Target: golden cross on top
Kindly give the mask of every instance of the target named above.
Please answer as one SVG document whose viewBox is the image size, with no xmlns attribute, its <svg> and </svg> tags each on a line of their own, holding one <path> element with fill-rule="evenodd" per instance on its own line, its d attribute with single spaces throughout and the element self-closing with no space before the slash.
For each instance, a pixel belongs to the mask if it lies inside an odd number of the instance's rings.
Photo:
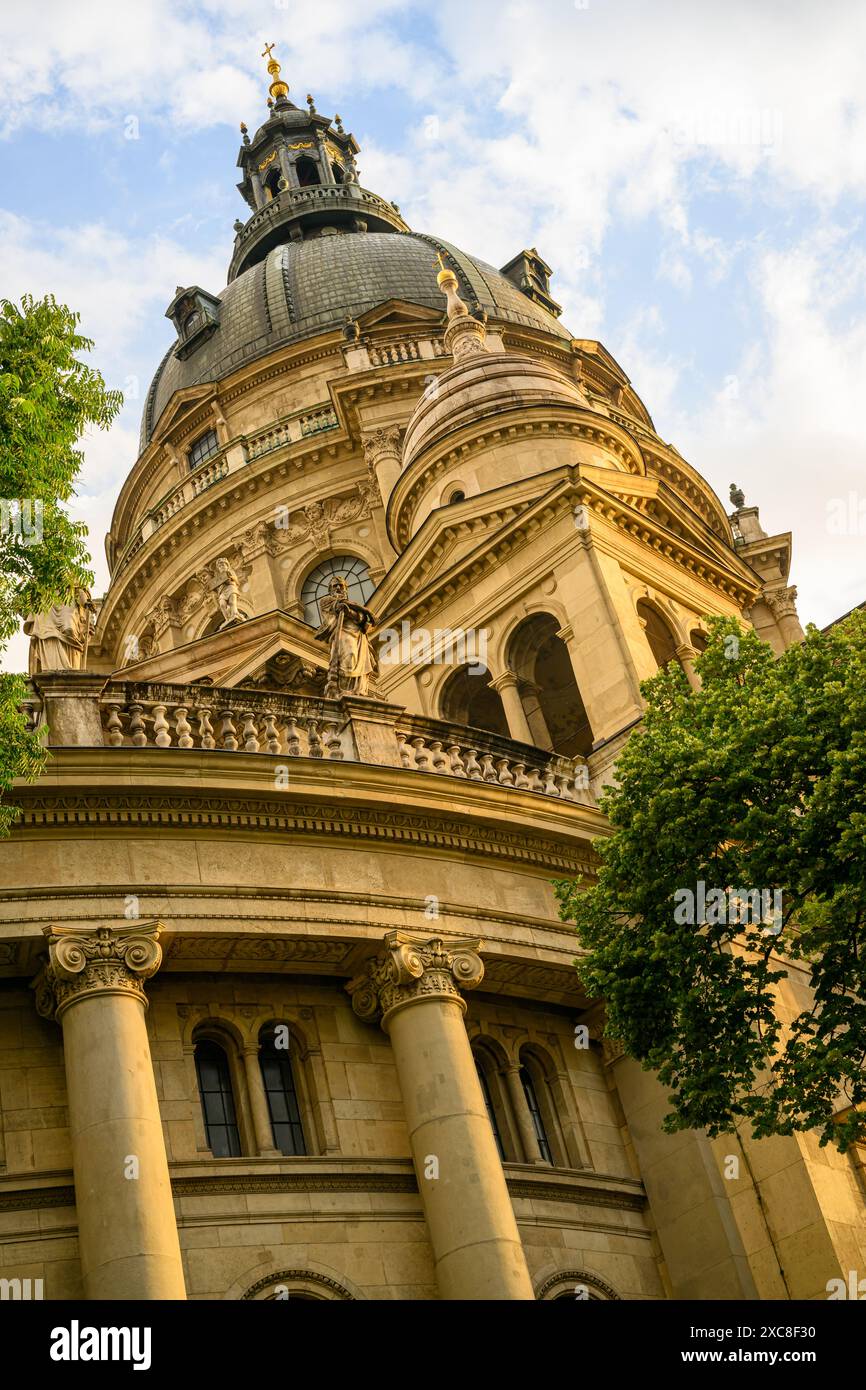
<svg viewBox="0 0 866 1390">
<path fill-rule="evenodd" d="M 438 265 L 439 270 L 446 270 L 449 268 L 443 258 L 443 253 L 439 251 L 436 256 L 436 260 L 432 263 L 435 269 Z"/>
<path fill-rule="evenodd" d="M 275 46 L 274 43 L 271 43 L 266 45 L 264 50 L 260 56 L 265 57 L 270 60 L 272 57 L 272 52 Z"/>
</svg>

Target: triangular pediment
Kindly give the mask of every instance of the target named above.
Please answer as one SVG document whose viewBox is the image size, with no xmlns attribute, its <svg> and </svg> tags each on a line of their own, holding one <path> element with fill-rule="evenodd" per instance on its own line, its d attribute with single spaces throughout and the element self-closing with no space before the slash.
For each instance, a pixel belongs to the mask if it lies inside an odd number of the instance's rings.
<svg viewBox="0 0 866 1390">
<path fill-rule="evenodd" d="M 282 610 L 274 610 L 266 614 L 237 623 L 195 641 L 129 665 L 113 673 L 113 679 L 141 682 L 193 683 L 205 680 L 216 686 L 231 687 L 242 686 L 248 679 L 264 679 L 270 663 L 284 654 L 291 660 L 282 663 L 286 678 L 291 676 L 290 666 L 295 660 L 299 668 L 327 669 L 328 647 L 316 640 L 313 630 L 306 624 Z"/>
<path fill-rule="evenodd" d="M 152 434 L 152 440 L 157 441 L 163 438 L 180 418 L 202 402 L 213 397 L 216 389 L 216 383 L 210 382 L 189 387 L 174 393 L 171 400 L 162 413 Z"/>
<path fill-rule="evenodd" d="M 424 325 L 430 327 L 436 327 L 442 324 L 444 311 L 435 310 L 428 307 L 399 299 L 391 299 L 359 316 L 357 322 L 362 332 L 386 328 Z"/>
</svg>

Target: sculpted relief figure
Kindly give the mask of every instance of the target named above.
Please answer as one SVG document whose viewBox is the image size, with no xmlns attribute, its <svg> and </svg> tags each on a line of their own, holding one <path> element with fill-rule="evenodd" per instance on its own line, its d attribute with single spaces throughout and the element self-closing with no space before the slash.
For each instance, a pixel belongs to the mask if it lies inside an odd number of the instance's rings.
<svg viewBox="0 0 866 1390">
<path fill-rule="evenodd" d="M 326 698 L 336 698 L 345 693 L 364 695 L 370 694 L 370 680 L 376 676 L 377 658 L 368 635 L 374 624 L 374 616 L 368 608 L 350 601 L 345 578 L 336 575 L 329 584 L 328 596 L 321 600 L 320 609 L 322 623 L 316 634 L 317 639 L 329 643 L 330 655 L 328 678 L 324 693 Z"/>
<path fill-rule="evenodd" d="M 51 671 L 84 669 L 86 665 L 86 653 L 95 612 L 89 591 L 84 588 L 76 588 L 73 603 L 56 605 L 44 613 L 28 615 L 23 624 L 24 632 L 30 637 L 29 670 L 31 675 Z"/>
</svg>

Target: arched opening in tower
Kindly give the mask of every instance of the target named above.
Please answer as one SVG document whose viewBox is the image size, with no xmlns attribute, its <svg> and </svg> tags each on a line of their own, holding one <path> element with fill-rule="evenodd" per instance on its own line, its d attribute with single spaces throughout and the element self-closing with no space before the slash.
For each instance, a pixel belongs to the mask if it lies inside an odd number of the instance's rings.
<svg viewBox="0 0 866 1390">
<path fill-rule="evenodd" d="M 296 168 L 299 184 L 302 188 L 314 185 L 319 185 L 321 181 L 319 169 L 315 161 L 303 155 L 297 160 Z"/>
<path fill-rule="evenodd" d="M 549 613 L 538 613 L 526 618 L 514 632 L 508 647 L 507 664 L 517 677 L 518 691 L 534 745 L 570 757 L 589 755 L 593 744 L 593 733 L 575 676 L 567 645 L 557 634 L 562 623 Z"/>
<path fill-rule="evenodd" d="M 490 672 L 485 670 L 479 674 L 476 668 L 464 666 L 455 671 L 447 680 L 440 701 L 441 717 L 446 720 L 476 728 L 506 737 L 511 737 L 500 695 L 489 686 Z"/>
<path fill-rule="evenodd" d="M 264 181 L 265 190 L 269 198 L 273 200 L 277 198 L 280 190 L 279 189 L 280 171 L 274 166 L 268 173 Z"/>
<path fill-rule="evenodd" d="M 647 639 L 658 666 L 662 668 L 672 661 L 679 664 L 674 637 L 665 620 L 654 606 L 641 599 L 637 604 L 638 615 L 642 621 Z"/>
</svg>

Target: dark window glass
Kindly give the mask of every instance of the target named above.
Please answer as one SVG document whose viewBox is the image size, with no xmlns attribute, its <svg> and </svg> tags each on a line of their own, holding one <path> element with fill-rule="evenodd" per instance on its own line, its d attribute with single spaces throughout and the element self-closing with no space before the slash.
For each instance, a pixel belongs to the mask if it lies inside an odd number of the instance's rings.
<svg viewBox="0 0 866 1390">
<path fill-rule="evenodd" d="M 305 1155 L 306 1148 L 291 1061 L 288 1049 L 276 1049 L 273 1033 L 263 1036 L 260 1049 L 260 1065 L 271 1118 L 275 1147 L 284 1155 Z"/>
<path fill-rule="evenodd" d="M 550 1148 L 544 1126 L 532 1077 L 526 1067 L 520 1067 L 520 1076 L 542 1157 L 549 1163 L 553 1162 Z"/>
<path fill-rule="evenodd" d="M 350 601 L 364 606 L 376 587 L 370 576 L 366 563 L 359 558 L 345 555 L 330 558 L 321 563 L 307 576 L 301 591 L 301 602 L 304 608 L 304 622 L 317 628 L 321 622 L 320 601 L 327 595 L 329 584 L 337 574 L 346 580 Z"/>
<path fill-rule="evenodd" d="M 241 1156 L 241 1148 L 228 1061 L 225 1052 L 217 1043 L 207 1040 L 197 1044 L 195 1048 L 195 1058 L 201 1102 L 208 1143 L 214 1157 Z"/>
<path fill-rule="evenodd" d="M 506 1160 L 500 1132 L 491 1096 L 488 1080 L 483 1068 L 476 1059 L 476 1067 L 487 1111 L 501 1161 Z"/>
<path fill-rule="evenodd" d="M 188 454 L 188 458 L 190 469 L 194 469 L 218 452 L 220 447 L 216 431 L 210 430 L 198 438 L 190 448 Z"/>
</svg>

